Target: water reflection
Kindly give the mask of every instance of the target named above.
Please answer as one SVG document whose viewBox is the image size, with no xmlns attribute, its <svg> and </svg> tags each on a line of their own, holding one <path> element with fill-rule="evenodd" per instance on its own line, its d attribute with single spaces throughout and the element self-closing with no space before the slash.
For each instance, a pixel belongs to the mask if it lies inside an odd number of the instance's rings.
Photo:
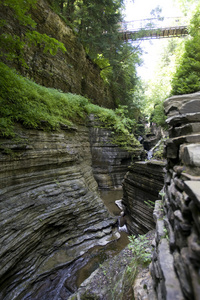
<svg viewBox="0 0 200 300">
<path fill-rule="evenodd" d="M 89 277 L 92 272 L 96 270 L 103 261 L 116 255 L 126 247 L 129 242 L 128 238 L 127 233 L 122 231 L 123 232 L 120 232 L 121 237 L 113 242 L 104 247 L 100 246 L 95 247 L 87 253 L 87 258 L 89 257 L 89 260 L 87 259 L 87 263 L 83 267 L 79 269 L 77 273 L 76 286 L 79 287 L 82 282 Z M 107 207 L 111 215 L 115 216 L 119 216 L 121 212 L 119 208 L 115 203 L 116 200 L 120 200 L 122 198 L 122 194 L 123 194 L 122 190 L 108 190 L 110 191 L 105 190 L 100 192 L 100 196 L 104 203 Z"/>
<path fill-rule="evenodd" d="M 104 190 L 100 191 L 100 196 L 103 201 L 105 205 L 108 209 L 111 215 L 118 216 L 119 216 L 121 211 L 117 205 L 115 203 L 116 200 L 120 200 L 121 199 L 123 195 L 123 191 L 121 190 Z"/>
</svg>

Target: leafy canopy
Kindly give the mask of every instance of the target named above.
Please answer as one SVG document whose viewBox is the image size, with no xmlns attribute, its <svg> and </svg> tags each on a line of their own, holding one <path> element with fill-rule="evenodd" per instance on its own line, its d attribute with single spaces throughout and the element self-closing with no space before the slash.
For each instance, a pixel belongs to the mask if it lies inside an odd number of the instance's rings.
<svg viewBox="0 0 200 300">
<path fill-rule="evenodd" d="M 124 5 L 124 0 L 99 0 L 95 1 L 91 0 L 75 0 L 71 1 L 51 0 L 50 1 L 55 10 L 66 19 L 67 24 L 70 24 L 80 41 L 84 46 L 88 55 L 101 69 L 101 76 L 111 92 L 115 100 L 116 107 L 119 105 L 123 105 L 128 106 L 128 116 L 132 118 L 137 116 L 139 112 L 139 107 L 134 99 L 134 94 L 137 84 L 136 65 L 140 63 L 140 59 L 139 56 L 141 52 L 139 46 L 124 41 L 121 34 L 118 29 L 123 18 L 122 14 Z"/>
<path fill-rule="evenodd" d="M 183 50 L 184 43 L 182 39 L 176 38 L 171 39 L 164 39 L 159 41 L 160 51 L 161 51 L 158 57 L 158 63 L 156 64 L 152 78 L 143 84 L 145 103 L 143 111 L 145 115 L 149 118 L 149 121 L 155 123 L 160 126 L 166 129 L 165 117 L 163 103 L 165 99 L 169 97 L 171 89 L 171 80 L 175 72 L 176 68 L 176 60 L 178 55 L 179 57 Z"/>
<path fill-rule="evenodd" d="M 198 5 L 192 18 L 190 24 L 189 32 L 191 37 L 186 41 L 185 46 L 185 50 L 183 54 L 180 58 L 177 63 L 177 67 L 176 72 L 172 80 L 172 88 L 171 95 L 186 94 L 196 92 L 200 90 L 200 5 Z"/>
<path fill-rule="evenodd" d="M 10 61 L 20 61 L 25 67 L 26 63 L 23 57 L 23 54 L 27 46 L 38 45 L 43 48 L 43 50 L 45 53 L 49 51 L 51 55 L 55 55 L 60 48 L 63 52 L 67 51 L 63 44 L 55 39 L 50 37 L 45 34 L 41 34 L 35 30 L 37 24 L 32 18 L 29 12 L 31 8 L 36 7 L 37 0 L 2 0 L 0 4 L 0 9 L 5 8 L 3 9 L 9 8 L 13 13 L 13 18 L 17 25 L 21 25 L 23 29 L 23 33 L 18 34 L 10 33 L 5 33 L 5 28 L 9 26 L 8 21 L 5 19 L 1 20 L 0 25 L 0 56 Z"/>
</svg>

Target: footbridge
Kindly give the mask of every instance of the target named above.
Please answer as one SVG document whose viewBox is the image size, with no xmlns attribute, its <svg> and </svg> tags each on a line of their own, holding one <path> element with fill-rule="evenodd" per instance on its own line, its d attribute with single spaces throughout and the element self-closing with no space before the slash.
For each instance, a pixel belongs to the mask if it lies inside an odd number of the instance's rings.
<svg viewBox="0 0 200 300">
<path fill-rule="evenodd" d="M 135 40 L 156 39 L 165 38 L 182 37 L 188 35 L 188 28 L 184 18 L 180 17 L 168 17 L 166 18 L 159 18 L 161 19 L 153 18 L 147 19 L 122 22 L 119 25 L 119 31 L 121 34 L 122 39 L 127 40 Z"/>
</svg>

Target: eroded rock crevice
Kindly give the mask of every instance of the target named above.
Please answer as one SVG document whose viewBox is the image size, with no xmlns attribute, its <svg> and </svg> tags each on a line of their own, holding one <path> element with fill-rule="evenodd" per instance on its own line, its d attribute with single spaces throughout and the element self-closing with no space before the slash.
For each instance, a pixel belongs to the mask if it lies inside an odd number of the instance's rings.
<svg viewBox="0 0 200 300">
<path fill-rule="evenodd" d="M 153 160 L 149 161 L 141 161 L 133 163 L 129 168 L 129 170 L 126 174 L 123 183 L 123 204 L 125 207 L 125 213 L 127 222 L 127 226 L 130 233 L 136 235 L 140 234 L 144 234 L 151 230 L 155 228 L 155 223 L 152 216 L 155 201 L 159 198 L 159 193 L 162 189 L 164 181 L 164 171 L 165 161 L 160 161 Z"/>
<path fill-rule="evenodd" d="M 76 270 L 88 262 L 87 252 L 95 246 L 104 246 L 119 238 L 119 234 L 115 229 L 117 225 L 117 217 L 111 216 L 99 195 L 98 186 L 95 176 L 96 172 L 92 164 L 95 158 L 96 150 L 93 154 L 93 142 L 97 137 L 89 127 L 85 126 L 78 126 L 72 130 L 62 130 L 58 132 L 49 132 L 27 129 L 17 126 L 16 130 L 17 138 L 12 140 L 6 139 L 1 139 L 1 151 L 0 158 L 1 166 L 0 175 L 1 197 L 0 207 L 1 211 L 1 244 L 0 257 L 1 261 L 0 282 L 1 287 L 0 294 L 0 299 L 46 299 L 47 295 L 49 299 L 68 297 L 76 288 Z M 112 167 L 118 175 L 116 180 L 115 176 L 109 178 L 110 187 L 118 186 L 120 180 L 127 171 L 124 167 L 120 169 L 120 161 L 130 156 L 126 151 L 120 151 L 119 147 L 112 145 L 114 154 L 108 153 L 107 157 L 105 174 Z M 105 154 L 107 150 L 107 137 L 105 142 L 96 141 L 97 145 L 101 144 L 101 151 Z M 102 161 L 101 165 L 105 165 L 104 155 L 101 155 Z M 104 129 L 102 136 L 109 136 Z M 96 133 L 102 130 L 95 128 Z"/>
<path fill-rule="evenodd" d="M 64 269 L 95 245 L 106 245 L 113 237 L 113 227 L 117 220 L 109 214 L 98 194 L 98 186 L 93 176 L 88 127 L 78 127 L 77 130 L 47 133 L 42 131 L 18 129 L 17 132 L 22 141 L 1 140 L 1 170 L 0 174 L 1 182 L 1 269 L 0 273 L 1 289 L 1 299 L 14 299 L 21 296 L 30 290 L 32 294 L 42 286 L 41 280 L 48 290 L 49 275 L 60 269 Z M 60 279 L 58 274 L 56 281 Z M 32 298 L 37 299 L 34 295 Z"/>
<path fill-rule="evenodd" d="M 114 135 L 111 129 L 107 129 L 97 120 L 91 114 L 89 123 L 90 133 L 90 139 L 92 159 L 92 165 L 94 177 L 96 180 L 100 189 L 111 189 L 122 188 L 122 182 L 130 164 L 132 160 L 136 160 L 139 155 L 140 155 L 142 147 L 137 146 L 130 152 L 115 144 L 113 140 Z"/>
</svg>

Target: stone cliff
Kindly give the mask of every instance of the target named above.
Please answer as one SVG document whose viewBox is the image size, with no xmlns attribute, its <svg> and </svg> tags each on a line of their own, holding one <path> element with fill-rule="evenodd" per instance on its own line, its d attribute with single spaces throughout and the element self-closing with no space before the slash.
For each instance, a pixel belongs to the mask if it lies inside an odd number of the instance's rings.
<svg viewBox="0 0 200 300">
<path fill-rule="evenodd" d="M 199 299 L 200 287 L 200 277 L 199 273 L 200 261 L 200 248 L 199 244 L 200 238 L 200 140 L 200 92 L 188 95 L 175 96 L 168 99 L 164 102 L 165 110 L 168 117 L 167 122 L 169 125 L 169 138 L 165 143 L 165 156 L 167 160 L 164 170 L 164 186 L 162 185 L 163 177 L 162 164 L 156 166 L 154 161 L 144 162 L 136 162 L 130 166 L 129 171 L 125 177 L 123 185 L 124 192 L 123 201 L 128 218 L 128 227 L 131 232 L 135 234 L 142 234 L 153 227 L 156 223 L 156 229 L 155 238 L 152 243 L 152 261 L 150 265 L 150 269 L 151 277 L 148 269 L 141 270 L 138 275 L 133 286 L 134 294 L 134 299 L 147 299 L 151 300 L 170 299 Z M 149 200 L 155 201 L 154 211 L 145 202 Z M 162 188 L 162 200 L 156 200 L 158 193 Z M 153 211 L 154 223 L 152 219 L 152 210 Z"/>
<path fill-rule="evenodd" d="M 98 123 L 94 116 L 90 116 L 90 140 L 92 157 L 92 161 L 93 173 L 96 180 L 100 189 L 105 189 L 122 188 L 122 182 L 130 164 L 132 160 L 136 160 L 142 151 L 140 146 L 133 148 L 131 152 L 119 147 L 113 143 L 113 134 L 112 130 L 108 130 L 101 127 L 102 124 Z"/>
<path fill-rule="evenodd" d="M 170 137 L 166 143 L 166 153 L 167 163 L 164 188 L 165 194 L 163 201 L 157 201 L 154 212 L 154 216 L 156 223 L 156 232 L 151 270 L 152 275 L 158 299 L 199 299 L 200 287 L 200 182 L 200 92 L 192 94 L 172 97 L 164 101 L 165 110 L 168 117 L 167 122 L 170 127 L 169 131 Z"/>
<path fill-rule="evenodd" d="M 33 19 L 37 24 L 36 30 L 58 40 L 64 44 L 67 50 L 68 51 L 64 54 L 59 50 L 57 54 L 53 56 L 48 53 L 43 53 L 43 49 L 39 45 L 27 48 L 25 54 L 25 59 L 27 63 L 27 69 L 18 62 L 12 63 L 12 65 L 24 75 L 34 80 L 35 82 L 47 87 L 57 88 L 65 92 L 69 92 L 83 95 L 90 98 L 95 104 L 110 108 L 114 108 L 115 106 L 114 100 L 109 90 L 105 85 L 100 75 L 100 68 L 92 62 L 87 56 L 83 47 L 80 43 L 70 27 L 66 26 L 66 24 L 57 14 L 53 12 L 46 0 L 38 0 L 36 9 L 32 10 L 31 15 Z M 1 19 L 7 19 L 9 25 L 4 29 L 4 33 L 16 34 L 23 37 L 25 27 L 19 25 L 13 16 L 12 12 L 7 8 L 1 6 L 0 15 Z"/>
<path fill-rule="evenodd" d="M 164 177 L 164 170 L 165 162 L 161 161 L 152 160 L 150 161 L 139 161 L 134 163 L 129 167 L 129 171 L 125 176 L 123 183 L 123 204 L 125 208 L 125 212 L 127 225 L 129 232 L 136 235 L 141 234 L 145 234 L 146 232 L 155 228 L 155 223 L 152 216 L 153 212 L 154 202 L 159 198 L 159 193 L 163 187 Z"/>
<path fill-rule="evenodd" d="M 0 155 L 0 191 L 1 199 L 0 203 L 1 215 L 0 220 L 1 228 L 0 241 L 1 245 L 0 254 L 0 263 L 1 267 L 0 276 L 0 299 L 51 299 L 63 296 L 67 298 L 76 288 L 76 274 L 73 273 L 75 269 L 79 268 L 86 263 L 88 258 L 84 256 L 93 246 L 104 245 L 119 237 L 119 233 L 112 232 L 117 220 L 110 216 L 98 194 L 98 185 L 93 176 L 92 161 L 96 159 L 92 156 L 92 145 L 90 141 L 96 138 L 91 136 L 91 127 L 81 126 L 70 130 L 66 129 L 59 132 L 49 132 L 27 129 L 17 126 L 16 131 L 18 137 L 13 140 L 1 138 Z M 120 160 L 127 159 L 128 154 L 123 151 L 118 156 L 117 165 L 120 165 Z M 112 187 L 120 183 L 111 178 L 109 182 Z M 113 152 L 115 156 L 121 150 L 113 145 Z M 123 167 L 118 179 L 123 177 L 127 170 Z M 108 159 L 107 165 L 112 160 L 111 169 L 115 167 L 112 159 Z M 103 152 L 103 141 L 99 141 Z M 104 132 L 105 136 L 110 134 Z"/>
</svg>

